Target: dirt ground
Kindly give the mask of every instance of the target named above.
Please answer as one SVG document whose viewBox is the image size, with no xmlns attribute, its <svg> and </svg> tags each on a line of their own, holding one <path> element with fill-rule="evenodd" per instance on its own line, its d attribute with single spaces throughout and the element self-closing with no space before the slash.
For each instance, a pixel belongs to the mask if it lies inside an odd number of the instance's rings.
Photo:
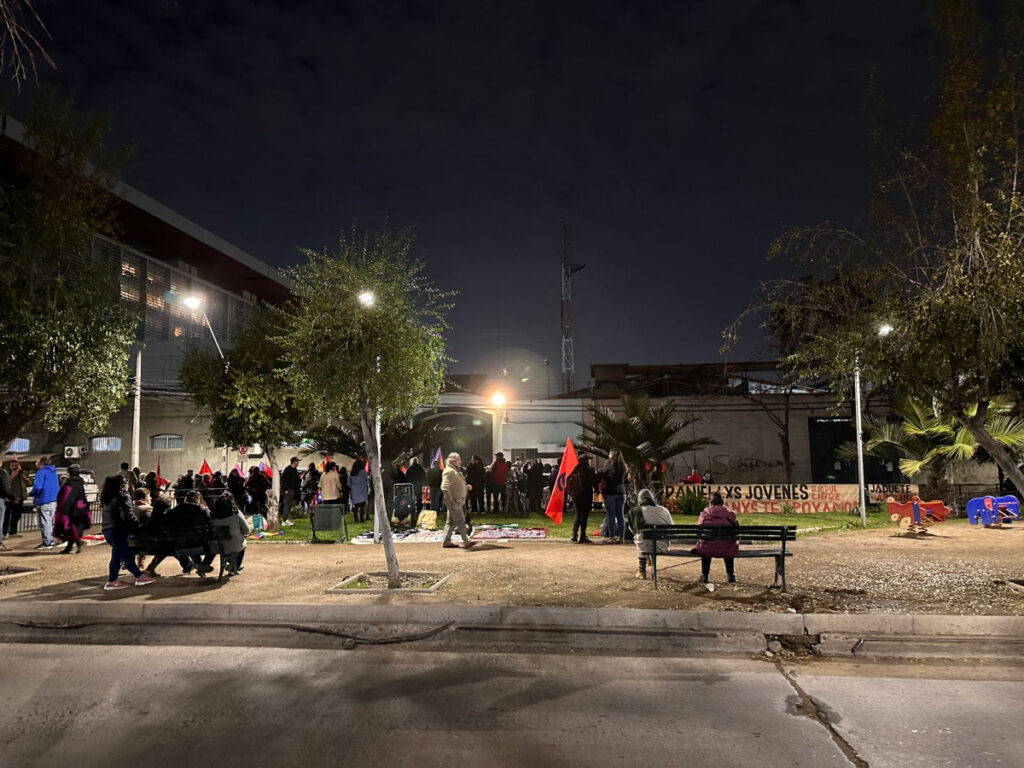
<svg viewBox="0 0 1024 768">
<path fill-rule="evenodd" d="M 221 583 L 182 576 L 176 562 L 168 559 L 158 569 L 164 577 L 154 585 L 115 592 L 102 592 L 110 549 L 103 544 L 88 546 L 80 555 L 61 556 L 58 549 L 36 553 L 36 534 L 6 540 L 12 551 L 0 553 L 0 575 L 7 568 L 34 568 L 38 572 L 13 578 L 0 576 L 0 600 L 160 600 L 245 603 L 450 603 L 741 611 L 1024 615 L 1024 593 L 1006 584 L 1008 579 L 1024 579 L 1024 527 L 987 531 L 956 522 L 936 527 L 934 535 L 908 539 L 895 529 L 844 532 L 798 538 L 786 566 L 790 592 L 771 591 L 772 559 L 737 560 L 738 584 L 726 584 L 720 559 L 712 565 L 713 592 L 697 582 L 700 561 L 692 557 L 661 559 L 660 589 L 655 593 L 650 581 L 635 580 L 636 560 L 634 545 L 576 545 L 564 540 L 486 542 L 470 550 L 443 549 L 437 544 L 398 544 L 397 548 L 401 569 L 453 575 L 435 594 L 325 594 L 326 590 L 354 573 L 384 569 L 382 547 L 339 544 L 250 543 L 243 574 Z"/>
</svg>

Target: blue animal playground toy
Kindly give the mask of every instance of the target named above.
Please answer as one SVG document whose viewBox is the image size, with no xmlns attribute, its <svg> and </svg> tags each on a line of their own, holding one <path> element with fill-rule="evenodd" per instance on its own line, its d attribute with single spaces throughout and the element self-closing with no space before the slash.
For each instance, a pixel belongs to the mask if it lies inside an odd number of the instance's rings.
<svg viewBox="0 0 1024 768">
<path fill-rule="evenodd" d="M 971 499 L 968 503 L 966 509 L 970 525 L 981 525 L 987 528 L 1000 528 L 1020 519 L 1020 502 L 1014 495 L 996 497 L 988 496 Z"/>
</svg>

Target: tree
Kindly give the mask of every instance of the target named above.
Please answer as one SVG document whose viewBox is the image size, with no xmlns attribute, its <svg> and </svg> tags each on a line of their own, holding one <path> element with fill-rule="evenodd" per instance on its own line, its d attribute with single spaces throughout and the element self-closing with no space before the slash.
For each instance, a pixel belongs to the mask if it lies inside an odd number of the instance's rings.
<svg viewBox="0 0 1024 768">
<path fill-rule="evenodd" d="M 800 329 L 796 349 L 786 362 L 801 376 L 823 376 L 841 397 L 850 391 L 849 380 L 857 362 L 868 381 L 891 390 L 925 396 L 971 435 L 1018 487 L 1024 487 L 1024 477 L 1011 455 L 987 428 L 989 403 L 1001 395 L 1018 396 L 1024 355 L 1024 157 L 1021 143 L 1024 120 L 1024 23 L 1019 4 L 1008 4 L 1006 21 L 998 27 L 999 40 L 986 39 L 974 3 L 964 0 L 946 0 L 937 4 L 936 23 L 943 45 L 933 91 L 935 108 L 926 137 L 915 147 L 883 152 L 880 176 L 866 226 L 860 230 L 831 223 L 789 230 L 772 245 L 771 254 L 790 258 L 799 277 L 765 282 L 759 304 L 768 311 L 782 313 L 792 327 Z M 885 339 L 877 334 L 883 323 L 893 330 Z"/>
<path fill-rule="evenodd" d="M 109 191 L 123 154 L 107 152 L 102 142 L 109 124 L 105 118 L 75 113 L 73 103 L 50 92 L 41 92 L 31 104 L 23 139 L 29 151 L 12 153 L 16 166 L 11 177 L 0 185 L 0 321 L 0 443 L 5 448 L 28 424 L 38 421 L 54 432 L 72 422 L 86 432 L 102 431 L 114 411 L 124 403 L 129 387 L 128 349 L 134 340 L 137 318 L 119 304 L 119 269 L 93 248 L 94 233 L 117 235 Z"/>
<path fill-rule="evenodd" d="M 380 426 L 392 420 L 409 418 L 419 406 L 434 404 L 442 386 L 446 362 L 444 334 L 448 327 L 445 318 L 453 294 L 437 289 L 424 274 L 424 264 L 412 257 L 413 235 L 411 228 L 393 232 L 388 227 L 376 233 L 341 235 L 336 251 L 304 251 L 307 262 L 291 271 L 295 297 L 287 309 L 288 325 L 283 337 L 290 382 L 317 422 L 332 425 L 347 423 L 359 425 L 370 464 L 375 498 L 375 513 L 382 532 L 389 587 L 396 588 L 402 584 L 384 500 L 381 473 Z M 321 340 L 313 350 L 307 345 L 310 337 Z"/>
<path fill-rule="evenodd" d="M 223 361 L 217 351 L 195 346 L 188 350 L 180 372 L 180 381 L 200 411 L 210 418 L 210 437 L 216 444 L 247 445 L 257 443 L 263 447 L 273 478 L 273 494 L 279 497 L 278 450 L 285 445 L 296 444 L 299 439 L 297 432 L 303 425 L 303 416 L 285 371 L 286 358 L 278 337 L 282 329 L 282 320 L 270 307 L 251 310 L 244 329 L 233 338 Z M 271 503 L 268 516 L 271 529 L 278 525 L 278 509 Z"/>
<path fill-rule="evenodd" d="M 676 418 L 678 406 L 673 400 L 654 406 L 647 394 L 625 395 L 621 397 L 623 416 L 617 416 L 608 409 L 595 404 L 587 407 L 592 423 L 577 422 L 584 432 L 577 438 L 577 449 L 607 458 L 611 449 L 618 450 L 638 487 L 649 487 L 653 470 L 677 455 L 716 444 L 710 437 L 700 437 L 688 440 L 679 436 L 683 429 L 698 421 L 700 417 L 690 416 Z"/>
<path fill-rule="evenodd" d="M 32 77 L 37 77 L 37 56 L 52 67 L 56 66 L 40 41 L 40 36 L 49 36 L 48 30 L 35 8 L 33 0 L 0 0 L 0 71 L 8 69 L 20 92 L 21 83 L 27 79 L 31 70 Z"/>
<path fill-rule="evenodd" d="M 393 419 L 381 428 L 381 460 L 397 462 L 404 458 L 423 454 L 444 443 L 453 430 L 450 426 L 436 421 L 422 420 L 411 423 L 406 419 Z M 366 451 L 361 429 L 344 423 L 330 426 L 318 425 L 306 430 L 306 438 L 311 439 L 317 450 L 349 456 L 356 456 Z"/>
<path fill-rule="evenodd" d="M 950 470 L 957 462 L 980 458 L 979 444 L 968 430 L 950 418 L 945 418 L 930 405 L 912 397 L 899 398 L 894 410 L 899 422 L 873 416 L 868 417 L 867 438 L 864 443 L 864 452 L 868 455 L 898 462 L 899 470 L 910 479 L 925 474 L 935 497 L 943 497 Z M 1012 402 L 1001 399 L 988 404 L 986 429 L 998 443 L 1014 453 L 1024 444 L 1024 420 L 1012 415 L 1016 407 Z M 852 441 L 840 445 L 836 452 L 838 459 L 856 460 L 856 445 Z"/>
</svg>

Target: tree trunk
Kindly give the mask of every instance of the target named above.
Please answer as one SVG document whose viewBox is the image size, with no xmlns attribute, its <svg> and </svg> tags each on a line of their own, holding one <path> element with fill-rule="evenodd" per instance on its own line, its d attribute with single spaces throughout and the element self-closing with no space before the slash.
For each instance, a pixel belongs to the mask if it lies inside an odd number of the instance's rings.
<svg viewBox="0 0 1024 768">
<path fill-rule="evenodd" d="M 42 408 L 35 408 L 29 413 L 21 414 L 5 413 L 0 416 L 0 454 L 4 453 L 13 441 L 19 437 L 23 429 L 34 421 L 42 414 Z"/>
<path fill-rule="evenodd" d="M 980 446 L 984 448 L 1003 471 L 1009 480 L 1019 489 L 1024 489 L 1024 474 L 1004 446 L 993 438 L 982 424 L 977 423 L 978 419 L 971 419 L 957 412 L 956 419 L 968 429 L 978 442 Z"/>
<path fill-rule="evenodd" d="M 779 437 L 781 445 L 782 456 L 784 464 L 785 477 L 787 486 L 792 483 L 791 448 L 789 432 L 788 430 L 779 432 Z"/>
<path fill-rule="evenodd" d="M 275 450 L 271 447 L 265 444 L 264 449 L 272 475 L 271 490 L 268 500 L 268 506 L 267 525 L 269 530 L 274 531 L 279 530 L 279 517 L 278 513 L 279 507 L 278 501 L 280 498 L 280 475 L 277 464 Z"/>
<path fill-rule="evenodd" d="M 395 589 L 402 587 L 398 561 L 391 532 L 389 516 L 385 502 L 381 472 L 380 448 L 377 438 L 377 414 L 371 410 L 369 403 L 364 400 L 360 406 L 360 421 L 370 466 L 374 492 L 374 511 L 380 526 L 386 561 L 388 587 Z"/>
</svg>

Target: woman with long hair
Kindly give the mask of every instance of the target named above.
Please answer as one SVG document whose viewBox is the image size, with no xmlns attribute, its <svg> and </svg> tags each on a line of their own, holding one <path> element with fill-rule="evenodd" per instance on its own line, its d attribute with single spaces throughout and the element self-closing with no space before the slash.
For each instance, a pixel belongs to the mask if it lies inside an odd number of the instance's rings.
<svg viewBox="0 0 1024 768">
<path fill-rule="evenodd" d="M 365 462 L 361 459 L 355 459 L 348 480 L 355 522 L 361 522 L 368 519 L 366 508 L 369 492 L 369 477 L 366 470 Z"/>
<path fill-rule="evenodd" d="M 606 543 L 622 543 L 625 533 L 624 507 L 625 501 L 625 484 L 627 469 L 619 451 L 615 449 L 610 449 L 608 458 L 603 464 L 599 483 L 603 482 L 603 489 L 602 493 L 607 516 L 607 532 Z"/>
<path fill-rule="evenodd" d="M 138 522 L 132 510 L 132 500 L 128 493 L 128 480 L 120 475 L 106 477 L 100 499 L 102 510 L 102 530 L 105 540 L 111 547 L 111 556 L 108 567 L 108 580 L 103 590 L 118 590 L 131 586 L 117 578 L 122 566 L 135 576 L 135 586 L 151 585 L 156 579 L 144 573 L 137 567 L 135 555 L 128 541 L 130 533 L 138 528 Z"/>
</svg>

